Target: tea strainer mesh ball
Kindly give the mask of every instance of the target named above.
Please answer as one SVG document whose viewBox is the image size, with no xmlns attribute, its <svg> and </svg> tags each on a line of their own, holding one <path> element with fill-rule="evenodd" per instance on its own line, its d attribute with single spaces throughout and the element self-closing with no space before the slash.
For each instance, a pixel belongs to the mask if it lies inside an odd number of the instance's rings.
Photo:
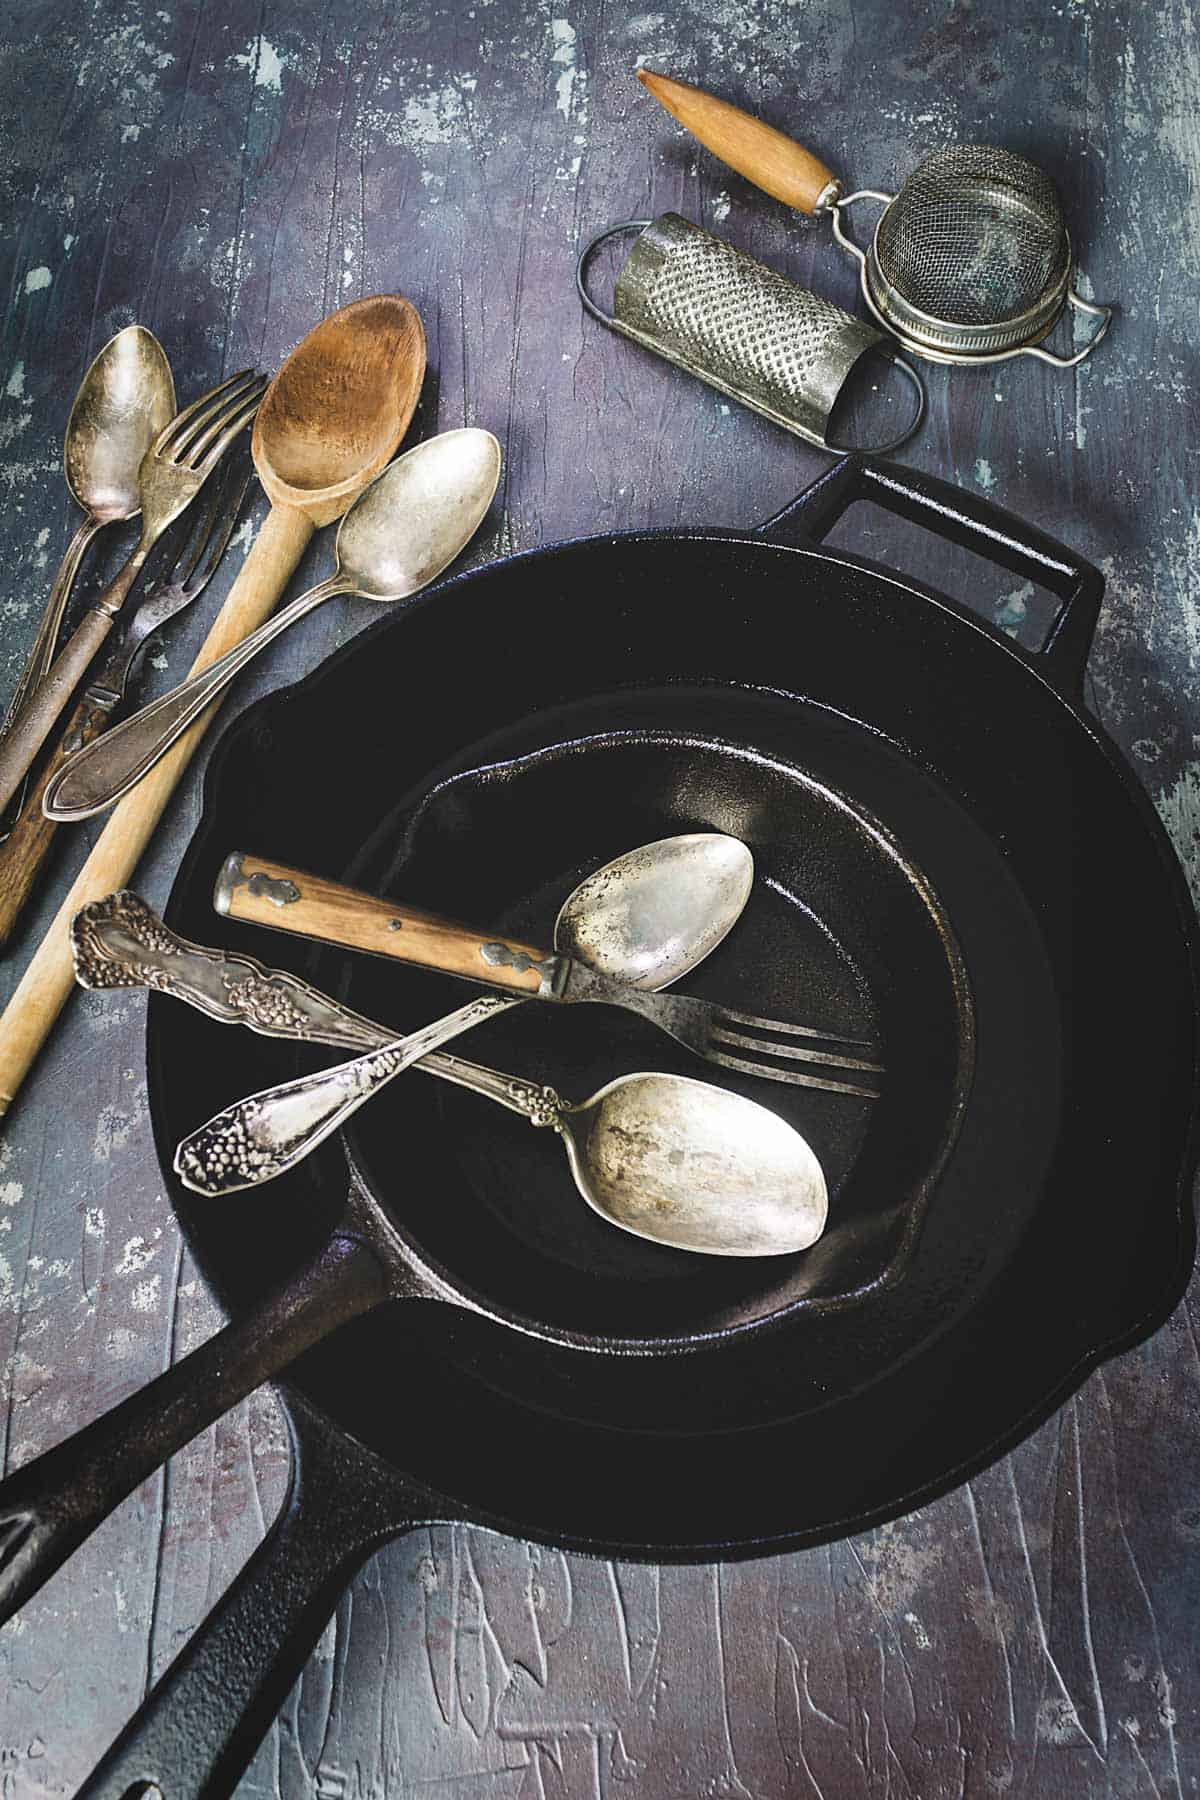
<svg viewBox="0 0 1200 1800">
<path fill-rule="evenodd" d="M 844 197 L 834 192 L 825 203 L 839 241 L 861 259 L 863 294 L 875 315 L 913 349 L 940 361 L 991 360 L 1025 351 L 1060 364 L 1079 361 L 1104 334 L 1110 311 L 1082 300 L 1071 288 L 1072 252 L 1057 191 L 1045 173 L 1021 156 L 990 145 L 953 145 L 927 156 L 893 198 L 869 189 Z M 1068 359 L 1034 347 L 1049 333 L 1067 304 L 1103 321 L 1083 351 Z M 888 201 L 866 254 L 839 230 L 839 210 L 866 196 Z"/>
</svg>

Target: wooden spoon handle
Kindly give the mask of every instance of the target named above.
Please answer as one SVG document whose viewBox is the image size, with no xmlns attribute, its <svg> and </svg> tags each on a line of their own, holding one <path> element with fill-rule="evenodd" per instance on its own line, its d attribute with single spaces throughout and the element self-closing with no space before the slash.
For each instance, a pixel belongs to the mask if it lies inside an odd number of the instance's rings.
<svg viewBox="0 0 1200 1800">
<path fill-rule="evenodd" d="M 644 68 L 637 70 L 638 79 L 673 116 L 722 161 L 773 197 L 810 216 L 830 190 L 840 193 L 840 185 L 827 166 L 787 136 L 732 105 L 691 86 Z"/>
<path fill-rule="evenodd" d="M 260 857 L 235 852 L 227 859 L 217 883 L 214 901 L 218 911 L 233 918 L 466 978 L 514 992 L 538 994 L 553 953 L 473 929 L 335 883 Z"/>
<path fill-rule="evenodd" d="M 75 984 L 69 934 L 71 918 L 83 906 L 127 884 L 172 793 L 196 749 L 215 708 L 209 709 L 114 811 L 0 1018 L 0 1112 L 6 1111 Z M 273 609 L 312 535 L 313 523 L 301 510 L 277 504 L 268 516 L 193 665 L 192 673 L 208 666 L 261 623 Z"/>
</svg>

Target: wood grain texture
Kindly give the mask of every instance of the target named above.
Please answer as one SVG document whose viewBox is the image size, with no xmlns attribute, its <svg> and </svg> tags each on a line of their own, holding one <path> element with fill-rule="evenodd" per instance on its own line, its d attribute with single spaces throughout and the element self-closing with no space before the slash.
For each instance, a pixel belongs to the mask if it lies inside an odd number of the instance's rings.
<svg viewBox="0 0 1200 1800">
<path fill-rule="evenodd" d="M 220 909 L 234 919 L 453 974 L 518 992 L 537 993 L 545 977 L 538 965 L 552 954 L 509 938 L 500 939 L 404 905 L 392 903 L 268 859 L 242 855 L 235 871 L 222 876 Z M 504 951 L 511 959 L 507 964 L 484 954 L 486 947 Z"/>
<path fill-rule="evenodd" d="M 731 169 L 777 200 L 806 214 L 814 215 L 820 198 L 835 180 L 833 172 L 795 141 L 741 109 L 699 89 L 641 67 L 637 77 L 667 111 L 703 145 Z"/>
<path fill-rule="evenodd" d="M 903 458 L 990 493 L 1101 563 L 1110 583 L 1087 695 L 1152 792 L 1200 892 L 1200 637 L 1195 629 L 1198 253 L 1188 211 L 1197 178 L 1200 46 L 1190 0 L 894 7 L 883 0 L 701 0 L 646 10 L 623 1 L 296 1 L 170 0 L 158 11 L 119 0 L 18 0 L 0 56 L 0 208 L 5 219 L 0 360 L 0 674 L 11 687 L 75 516 L 58 460 L 70 397 L 92 354 L 119 325 L 143 317 L 165 342 L 182 394 L 246 364 L 273 364 L 319 314 L 354 294 L 403 291 L 425 318 L 431 362 L 418 428 L 482 424 L 506 444 L 503 527 L 467 561 L 587 531 L 765 519 L 826 464 L 823 458 L 583 318 L 570 282 L 578 242 L 604 223 L 672 208 L 852 308 L 855 269 L 828 241 L 701 153 L 632 79 L 637 58 L 718 92 L 806 142 L 852 183 L 888 187 L 928 151 L 958 136 L 1003 142 L 1055 174 L 1091 294 L 1121 308 L 1096 358 L 1064 377 L 1025 361 L 976 374 L 930 369 L 930 420 Z M 1137 1800 L 1194 1794 L 1200 1784 L 1200 1285 L 1160 1334 L 1091 1378 L 1058 1416 L 987 1474 L 907 1519 L 827 1549 L 723 1569 L 614 1568 L 461 1529 L 426 1533 L 379 1554 L 353 1587 L 242 1786 L 243 1800 L 594 1800 L 693 1800 L 702 1793 L 766 1800 Z M 85 994 L 48 1047 L 0 1141 L 0 1334 L 6 1458 L 15 1464 L 85 1422 L 211 1331 L 217 1319 L 166 1208 L 145 1114 L 141 999 Z M 260 1536 L 281 1495 L 286 1454 L 270 1395 L 257 1396 L 146 1485 L 0 1637 L 0 1785 L 13 1800 L 69 1793 Z M 923 575 L 1034 643 L 1049 612 L 1041 597 L 860 508 L 838 537 Z M 323 610 L 247 674 L 228 709 L 297 676 L 373 615 L 366 603 Z M 160 906 L 200 805 L 198 762 L 177 792 L 137 882 Z M 238 549 L 199 608 L 171 628 L 154 686 L 180 679 L 238 565 Z M 14 981 L 58 904 L 43 894 L 0 971 Z M 131 547 L 126 526 L 104 536 L 79 604 Z M 97 827 L 62 832 L 63 879 L 79 866 Z M 328 541 L 316 540 L 298 578 L 327 573 Z"/>
</svg>

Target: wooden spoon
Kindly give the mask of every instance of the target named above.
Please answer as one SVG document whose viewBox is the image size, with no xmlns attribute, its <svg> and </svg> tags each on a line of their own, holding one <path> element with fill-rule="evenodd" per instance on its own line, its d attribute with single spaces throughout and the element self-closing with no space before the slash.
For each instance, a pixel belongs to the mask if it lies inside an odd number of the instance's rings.
<svg viewBox="0 0 1200 1800">
<path fill-rule="evenodd" d="M 270 615 L 315 529 L 338 519 L 390 459 L 407 430 L 425 375 L 425 341 L 421 320 L 410 302 L 395 295 L 357 300 L 329 317 L 305 337 L 282 366 L 259 406 L 251 442 L 255 467 L 273 506 L 189 673 L 196 674 L 230 650 Z M 80 907 L 126 884 L 216 708 L 213 704 L 113 813 L 0 1018 L 0 1113 L 6 1111 L 74 985 L 68 926 Z"/>
</svg>

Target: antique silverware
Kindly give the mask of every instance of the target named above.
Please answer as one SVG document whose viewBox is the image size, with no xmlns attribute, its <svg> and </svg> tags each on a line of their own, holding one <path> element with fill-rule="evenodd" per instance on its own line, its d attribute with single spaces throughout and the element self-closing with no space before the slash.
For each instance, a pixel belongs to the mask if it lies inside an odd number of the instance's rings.
<svg viewBox="0 0 1200 1800">
<path fill-rule="evenodd" d="M 1 740 L 29 694 L 46 675 L 54 656 L 63 614 L 82 559 L 93 538 L 105 525 L 135 517 L 141 506 L 138 471 L 145 452 L 175 411 L 174 385 L 167 357 L 152 332 L 136 323 L 115 334 L 94 358 L 77 392 L 64 437 L 64 470 L 69 491 L 84 513 L 59 566 L 37 632 L 0 728 Z"/>
<path fill-rule="evenodd" d="M 643 68 L 636 71 L 643 84 L 700 142 L 765 191 L 807 214 L 829 215 L 837 242 L 859 261 L 861 293 L 873 317 L 913 353 L 936 362 L 986 364 L 1025 353 L 1059 368 L 1073 367 L 1090 354 L 1108 330 L 1112 309 L 1085 301 L 1073 287 L 1073 256 L 1057 190 L 1037 166 L 1004 149 L 980 144 L 952 144 L 927 157 L 894 195 L 866 188 L 847 195 L 829 169 L 785 135 L 700 90 Z M 1040 346 L 1067 307 L 1098 321 L 1089 341 L 1071 356 L 1058 355 Z M 842 231 L 842 210 L 868 198 L 886 205 L 866 252 Z"/>
<path fill-rule="evenodd" d="M 721 1254 L 771 1254 L 804 1247 L 822 1228 L 826 1203 L 823 1178 L 810 1152 L 757 1117 L 720 1106 L 722 1124 L 702 1165 L 695 1160 L 717 1122 L 712 1090 L 691 1082 L 652 1097 L 664 1109 L 666 1133 L 686 1130 L 693 1187 L 686 1214 L 679 1211 L 677 1177 L 664 1184 L 659 1165 L 648 1162 L 636 1192 L 625 1183 L 612 1150 L 650 1096 L 650 1075 L 612 1084 L 578 1107 L 562 1101 L 554 1090 L 435 1051 L 416 1065 L 499 1103 L 562 1135 L 577 1186 L 589 1204 L 623 1228 L 660 1242 Z M 389 1046 L 394 1034 L 333 1001 L 298 978 L 240 955 L 202 948 L 178 937 L 135 895 L 124 891 L 84 908 L 71 923 L 71 942 L 77 980 L 90 990 L 146 986 L 184 1000 L 217 1021 L 240 1023 L 263 1035 L 357 1049 Z M 752 858 L 737 840 L 714 834 L 690 834 L 639 848 L 593 874 L 576 888 L 559 913 L 559 932 L 613 971 L 655 987 L 686 974 L 719 944 L 746 903 L 752 880 Z M 732 1178 L 724 1157 L 730 1142 L 753 1128 L 762 1133 L 758 1166 L 762 1180 L 748 1209 L 739 1176 Z M 688 871 L 684 906 L 674 911 L 661 905 L 656 870 L 667 866 Z M 768 1144 L 786 1147 L 787 1196 L 771 1186 L 781 1167 L 765 1160 Z M 698 1128 L 691 1114 L 703 1105 L 712 1121 Z M 680 926 L 684 912 L 695 922 L 690 934 Z M 668 1156 L 667 1169 L 685 1166 Z"/>
<path fill-rule="evenodd" d="M 142 527 L 139 543 L 121 571 L 91 606 L 43 679 L 29 695 L 0 746 L 0 807 L 6 805 L 110 630 L 153 545 L 191 501 L 241 431 L 251 422 L 267 379 L 248 370 L 225 381 L 178 413 L 162 430 L 142 459 L 138 476 L 142 507 Z"/>
<path fill-rule="evenodd" d="M 220 562 L 236 524 L 252 474 L 248 454 L 237 452 L 225 461 L 197 527 L 188 531 L 186 519 L 174 548 L 176 574 L 173 579 L 164 578 L 131 612 L 126 607 L 106 659 L 70 716 L 59 743 L 28 786 L 9 835 L 0 844 L 0 946 L 8 940 L 58 830 L 57 823 L 44 816 L 42 801 L 47 787 L 70 753 L 96 738 L 108 726 L 117 707 L 121 704 L 130 675 L 156 631 L 201 594 Z"/>
<path fill-rule="evenodd" d="M 484 933 L 359 892 L 265 859 L 234 852 L 223 865 L 214 892 L 215 909 L 229 916 L 452 974 L 509 991 L 521 998 L 560 1003 L 612 1004 L 643 1017 L 707 1062 L 744 1073 L 821 1090 L 875 1099 L 875 1089 L 788 1067 L 796 1062 L 874 1074 L 882 1073 L 879 1063 L 812 1047 L 813 1042 L 865 1044 L 813 1027 L 761 1017 L 691 997 L 647 993 L 607 972 L 587 966 L 556 933 L 554 952 Z M 662 878 L 667 889 L 675 878 L 669 871 Z"/>
<path fill-rule="evenodd" d="M 441 434 L 410 449 L 371 484 L 345 515 L 336 539 L 334 574 L 294 600 L 210 667 L 145 707 L 65 766 L 48 789 L 44 804 L 48 816 L 64 821 L 91 816 L 127 793 L 258 652 L 329 597 L 345 595 L 386 603 L 411 596 L 435 579 L 475 535 L 493 499 L 501 470 L 501 448 L 490 432 L 467 428 Z"/>
<path fill-rule="evenodd" d="M 408 427 L 425 372 L 424 332 L 414 307 L 400 295 L 378 295 L 351 302 L 320 322 L 288 356 L 264 395 L 255 418 L 250 445 L 255 467 L 271 507 L 191 668 L 194 673 L 215 661 L 270 615 L 316 528 L 339 518 L 393 454 Z M 0 1017 L 0 1115 L 7 1111 L 74 986 L 67 931 L 78 908 L 127 884 L 212 715 L 198 721 L 104 828 Z"/>
</svg>

